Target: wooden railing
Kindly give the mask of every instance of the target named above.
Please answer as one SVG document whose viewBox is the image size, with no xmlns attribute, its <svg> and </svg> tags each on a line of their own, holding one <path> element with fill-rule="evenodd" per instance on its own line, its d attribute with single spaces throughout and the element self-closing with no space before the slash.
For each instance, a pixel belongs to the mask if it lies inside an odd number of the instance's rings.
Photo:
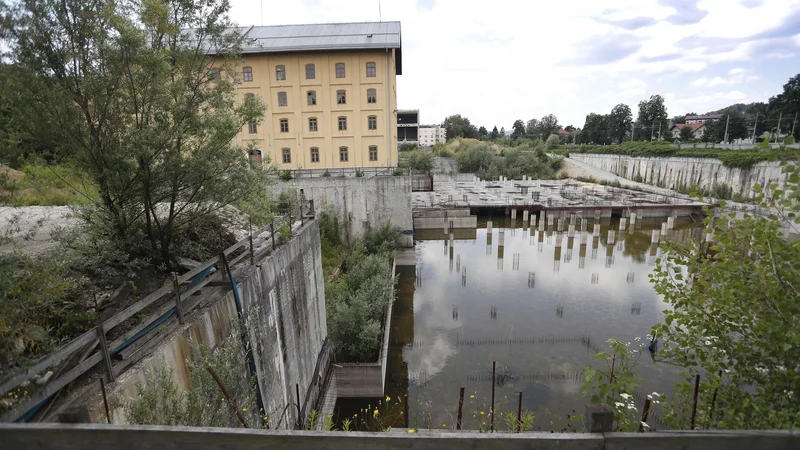
<svg viewBox="0 0 800 450">
<path fill-rule="evenodd" d="M 142 358 L 141 346 L 158 337 L 160 326 L 177 314 L 179 324 L 183 322 L 184 316 L 197 307 L 203 298 L 192 295 L 208 286 L 231 286 L 227 275 L 228 271 L 239 265 L 243 268 L 266 256 L 278 247 L 280 238 L 279 228 L 287 223 L 293 229 L 303 227 L 305 222 L 314 218 L 313 200 L 302 200 L 298 219 L 289 214 L 281 217 L 220 252 L 220 254 L 201 263 L 196 267 L 181 275 L 173 272 L 173 282 L 153 292 L 102 322 L 98 321 L 97 326 L 74 339 L 53 352 L 7 378 L 0 383 L 0 395 L 18 387 L 38 374 L 55 365 L 61 364 L 49 381 L 44 386 L 0 416 L 0 421 L 5 422 L 25 420 L 53 395 L 80 376 L 91 370 L 103 360 L 106 379 L 112 382 L 122 371 Z M 156 307 L 145 319 L 133 326 L 109 343 L 107 339 L 109 332 L 149 307 Z M 126 350 L 133 344 L 139 344 L 131 350 Z M 112 355 L 121 360 L 115 364 Z M 211 270 L 216 267 L 216 272 L 211 276 Z"/>
</svg>

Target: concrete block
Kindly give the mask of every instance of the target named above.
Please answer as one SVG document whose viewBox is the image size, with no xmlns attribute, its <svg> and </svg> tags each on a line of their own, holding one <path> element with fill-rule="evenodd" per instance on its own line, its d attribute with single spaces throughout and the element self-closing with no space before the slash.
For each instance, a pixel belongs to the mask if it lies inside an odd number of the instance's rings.
<svg viewBox="0 0 800 450">
<path fill-rule="evenodd" d="M 613 412 L 608 405 L 600 404 L 586 404 L 583 420 L 585 429 L 588 433 L 600 433 L 611 432 L 613 429 Z"/>
</svg>

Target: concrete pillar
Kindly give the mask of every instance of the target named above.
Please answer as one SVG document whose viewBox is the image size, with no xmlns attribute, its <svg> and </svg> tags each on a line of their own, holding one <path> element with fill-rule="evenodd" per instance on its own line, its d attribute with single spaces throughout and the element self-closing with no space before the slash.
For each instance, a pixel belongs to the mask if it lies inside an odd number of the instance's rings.
<svg viewBox="0 0 800 450">
<path fill-rule="evenodd" d="M 661 235 L 664 236 L 668 235 L 667 234 L 667 222 L 663 222 L 665 223 L 662 223 L 661 231 Z"/>
<path fill-rule="evenodd" d="M 651 241 L 652 244 L 657 244 L 659 241 L 659 230 L 652 230 Z"/>
<path fill-rule="evenodd" d="M 505 231 L 501 230 L 499 232 L 499 239 L 498 246 L 504 246 L 504 232 Z"/>
<path fill-rule="evenodd" d="M 529 211 L 527 210 L 523 210 L 523 222 L 527 223 L 529 219 Z"/>
<path fill-rule="evenodd" d="M 582 218 L 581 223 L 581 231 L 583 232 L 587 231 L 588 224 L 588 220 L 586 218 Z"/>
<path fill-rule="evenodd" d="M 627 223 L 625 222 L 627 222 L 626 218 L 621 218 L 620 221 L 619 230 L 621 231 L 625 230 Z"/>
<path fill-rule="evenodd" d="M 554 216 L 551 212 L 551 214 L 547 214 L 547 225 L 550 227 L 552 227 L 554 222 Z"/>
<path fill-rule="evenodd" d="M 452 233 L 450 233 L 449 238 L 449 246 L 452 248 L 454 245 L 454 234 Z"/>
<path fill-rule="evenodd" d="M 562 238 L 561 233 L 557 232 L 554 235 L 555 242 L 555 246 L 556 248 L 560 248 L 562 244 Z"/>
<path fill-rule="evenodd" d="M 613 245 L 615 241 L 615 233 L 617 233 L 613 230 L 609 230 L 608 233 L 608 243 L 609 245 Z"/>
<path fill-rule="evenodd" d="M 535 214 L 531 214 L 530 217 L 530 227 L 535 229 L 536 225 L 537 218 Z"/>
<path fill-rule="evenodd" d="M 586 232 L 585 230 L 581 232 L 581 236 L 580 240 L 581 244 L 586 244 L 588 240 L 588 232 Z"/>
<path fill-rule="evenodd" d="M 670 217 L 667 218 L 667 223 L 668 229 L 674 229 L 674 224 L 675 218 L 670 216 Z"/>
<path fill-rule="evenodd" d="M 511 217 L 512 219 L 516 219 L 517 215 L 517 210 L 516 208 L 512 208 L 511 211 Z"/>
<path fill-rule="evenodd" d="M 713 241 L 713 233 L 711 230 L 707 230 L 705 236 L 705 241 L 709 243 Z"/>
<path fill-rule="evenodd" d="M 596 223 L 593 226 L 593 235 L 594 237 L 598 237 L 600 233 L 600 224 Z"/>
<path fill-rule="evenodd" d="M 637 218 L 636 212 L 631 212 L 630 217 L 630 224 L 631 226 L 635 225 L 636 221 L 636 216 Z"/>
<path fill-rule="evenodd" d="M 540 220 L 538 225 L 539 225 L 538 229 L 540 232 L 544 232 L 545 228 L 545 222 L 542 218 L 542 220 Z"/>
<path fill-rule="evenodd" d="M 575 226 L 574 224 L 570 224 L 568 228 L 568 234 L 569 236 L 573 236 L 575 233 Z"/>
<path fill-rule="evenodd" d="M 559 218 L 557 224 L 557 230 L 558 232 L 562 232 L 563 230 L 563 222 L 564 222 L 563 218 Z"/>
<path fill-rule="evenodd" d="M 490 234 L 492 233 L 492 225 L 493 225 L 492 221 L 487 221 L 487 233 Z"/>
</svg>

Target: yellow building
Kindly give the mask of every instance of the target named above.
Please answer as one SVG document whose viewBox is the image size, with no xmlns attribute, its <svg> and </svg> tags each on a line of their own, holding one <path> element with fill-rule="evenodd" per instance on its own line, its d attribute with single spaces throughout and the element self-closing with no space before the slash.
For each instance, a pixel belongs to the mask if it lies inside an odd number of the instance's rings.
<svg viewBox="0 0 800 450">
<path fill-rule="evenodd" d="M 375 23 L 329 24 L 252 27 L 244 31 L 248 42 L 243 50 L 244 63 L 239 70 L 243 81 L 238 87 L 237 96 L 242 99 L 247 95 L 259 96 L 266 104 L 267 109 L 263 122 L 246 125 L 236 138 L 243 147 L 252 142 L 259 149 L 249 156 L 255 160 L 266 154 L 280 169 L 308 169 L 392 167 L 397 165 L 396 75 L 401 74 L 400 22 Z"/>
</svg>

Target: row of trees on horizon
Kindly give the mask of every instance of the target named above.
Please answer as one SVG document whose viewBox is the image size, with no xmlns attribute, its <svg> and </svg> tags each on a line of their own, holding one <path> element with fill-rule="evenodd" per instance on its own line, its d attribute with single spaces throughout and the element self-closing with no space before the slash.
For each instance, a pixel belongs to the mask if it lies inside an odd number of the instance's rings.
<svg viewBox="0 0 800 450">
<path fill-rule="evenodd" d="M 562 126 L 555 114 L 547 114 L 540 119 L 516 120 L 508 137 L 513 140 L 525 138 L 546 141 L 549 136 L 563 130 L 571 134 L 561 133 L 564 143 L 606 145 L 628 141 L 674 140 L 670 127 L 686 123 L 686 116 L 699 115 L 694 112 L 669 117 L 665 98 L 657 94 L 638 103 L 638 114 L 634 122 L 632 108 L 625 103 L 616 104 L 608 114 L 592 113 L 587 114 L 582 130 L 571 126 Z M 796 124 L 800 110 L 800 73 L 787 81 L 781 93 L 771 97 L 767 102 L 756 102 L 748 104 L 736 104 L 705 114 L 722 114 L 720 119 L 706 122 L 705 131 L 702 138 L 703 142 L 729 142 L 754 136 L 758 137 L 767 134 L 780 136 L 791 135 L 800 140 L 800 128 Z M 459 137 L 486 140 L 498 140 L 506 137 L 505 129 L 495 127 L 489 132 L 486 127 L 473 125 L 467 117 L 455 113 L 443 121 L 448 140 Z M 689 141 L 695 139 L 689 128 L 681 130 L 680 141 Z"/>
</svg>

